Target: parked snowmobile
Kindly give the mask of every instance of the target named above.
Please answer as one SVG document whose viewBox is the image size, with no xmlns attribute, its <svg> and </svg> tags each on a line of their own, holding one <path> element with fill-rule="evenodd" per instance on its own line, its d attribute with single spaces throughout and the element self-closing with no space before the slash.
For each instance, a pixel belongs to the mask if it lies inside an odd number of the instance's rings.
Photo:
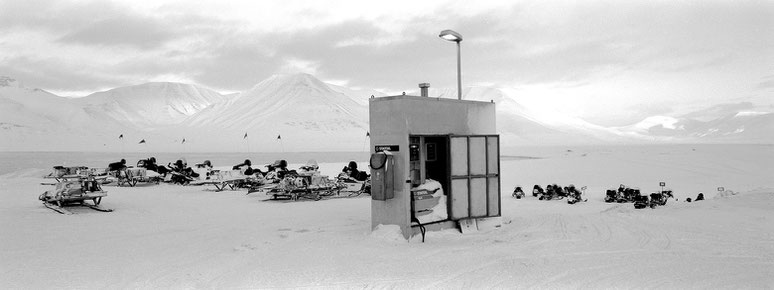
<svg viewBox="0 0 774 290">
<path fill-rule="evenodd" d="M 113 210 L 102 208 L 98 205 L 101 203 L 102 197 L 107 196 L 106 192 L 102 190 L 100 183 L 92 175 L 78 180 L 73 180 L 61 181 L 57 183 L 55 189 L 47 191 L 40 195 L 39 198 L 46 207 L 63 214 L 73 214 L 63 207 L 74 204 L 87 207 L 98 211 L 109 212 Z M 91 200 L 93 205 L 85 204 L 86 200 Z"/>
<path fill-rule="evenodd" d="M 544 189 L 538 185 L 534 185 L 532 192 L 533 197 L 537 197 L 540 195 L 542 196 L 544 193 Z"/>
<path fill-rule="evenodd" d="M 365 179 L 362 181 L 351 177 L 347 172 L 341 172 L 337 177 L 336 182 L 339 188 L 339 194 L 344 193 L 351 197 L 358 196 L 364 193 L 370 194 L 371 185 L 370 180 L 370 175 L 365 175 Z M 365 173 L 362 170 L 361 173 Z"/>
<path fill-rule="evenodd" d="M 585 191 L 586 187 L 584 185 L 581 189 L 581 191 L 577 190 L 573 184 L 571 184 L 567 187 L 568 197 L 568 201 L 567 199 L 568 204 L 574 204 L 581 201 L 585 202 L 588 200 L 583 199 L 582 196 L 582 191 Z"/>
<path fill-rule="evenodd" d="M 514 191 L 512 194 L 512 196 L 518 199 L 525 197 L 525 194 L 520 186 L 516 186 L 518 187 L 515 187 Z"/>
<path fill-rule="evenodd" d="M 634 203 L 634 208 L 637 209 L 641 209 L 649 206 L 650 205 L 649 203 L 648 196 L 642 195 L 637 195 L 633 197 Z"/>
<path fill-rule="evenodd" d="M 674 198 L 673 193 L 672 195 L 672 190 L 666 189 L 668 190 L 664 190 L 659 193 L 652 193 L 650 196 L 650 204 L 649 204 L 651 208 L 655 208 L 657 206 L 661 206 L 666 205 L 668 199 L 670 198 Z"/>
<path fill-rule="evenodd" d="M 619 193 L 614 189 L 609 189 L 606 191 L 606 195 L 604 200 L 606 203 L 610 203 L 617 202 L 620 198 Z"/>
</svg>

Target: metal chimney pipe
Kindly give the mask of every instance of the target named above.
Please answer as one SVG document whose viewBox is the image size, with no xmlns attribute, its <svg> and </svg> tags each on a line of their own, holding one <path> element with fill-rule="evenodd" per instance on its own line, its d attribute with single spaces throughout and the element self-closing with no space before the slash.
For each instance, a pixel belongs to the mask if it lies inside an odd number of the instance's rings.
<svg viewBox="0 0 774 290">
<path fill-rule="evenodd" d="M 419 87 L 421 90 L 421 96 L 424 97 L 428 97 L 428 89 L 430 86 L 430 84 L 428 83 L 421 83 L 420 82 Z"/>
</svg>

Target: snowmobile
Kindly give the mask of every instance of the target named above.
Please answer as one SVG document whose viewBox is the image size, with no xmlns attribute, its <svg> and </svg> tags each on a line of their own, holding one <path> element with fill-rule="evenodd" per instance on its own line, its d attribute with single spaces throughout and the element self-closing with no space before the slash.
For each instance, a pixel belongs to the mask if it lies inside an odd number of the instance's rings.
<svg viewBox="0 0 774 290">
<path fill-rule="evenodd" d="M 666 205 L 668 199 L 670 198 L 674 198 L 673 193 L 672 195 L 672 190 L 663 190 L 660 192 L 652 193 L 650 196 L 650 204 L 649 204 L 651 208 L 655 208 L 657 206 L 661 206 Z"/>
<path fill-rule="evenodd" d="M 366 177 L 366 179 L 362 181 L 356 179 L 349 176 L 346 172 L 341 172 L 337 177 L 336 182 L 339 188 L 339 193 L 346 193 L 348 197 L 358 196 L 364 193 L 370 194 L 371 185 L 370 180 L 370 175 Z"/>
<path fill-rule="evenodd" d="M 604 200 L 606 203 L 610 203 L 617 202 L 620 198 L 619 193 L 614 189 L 609 189 L 606 191 L 606 195 Z"/>
<path fill-rule="evenodd" d="M 649 203 L 648 196 L 642 195 L 637 195 L 633 198 L 634 202 L 634 208 L 637 209 L 641 209 L 649 206 L 650 205 Z"/>
<path fill-rule="evenodd" d="M 538 195 L 542 195 L 541 196 L 545 193 L 544 192 L 543 188 L 536 184 L 537 185 L 534 185 L 532 192 L 533 197 L 538 197 Z"/>
<path fill-rule="evenodd" d="M 562 187 L 561 187 L 556 184 L 548 184 L 545 191 L 540 197 L 539 200 L 551 200 L 555 199 L 559 200 L 562 199 L 567 196 L 567 194 Z"/>
<path fill-rule="evenodd" d="M 518 199 L 525 197 L 525 194 L 520 186 L 516 186 L 512 194 L 512 196 Z"/>
<path fill-rule="evenodd" d="M 618 190 L 619 196 L 618 203 L 622 203 L 635 202 L 637 197 L 641 195 L 640 189 L 636 187 L 632 188 L 628 188 L 628 187 L 622 190 L 619 187 L 619 192 Z"/>
<path fill-rule="evenodd" d="M 568 197 L 568 201 L 567 199 L 568 204 L 574 204 L 581 201 L 586 202 L 587 200 L 582 198 L 582 193 L 585 192 L 586 186 L 581 187 L 581 191 L 577 190 L 573 184 L 571 184 L 567 187 Z"/>
<path fill-rule="evenodd" d="M 103 197 L 108 195 L 102 189 L 100 183 L 92 176 L 89 177 L 81 178 L 77 180 L 64 180 L 59 182 L 55 185 L 55 189 L 47 191 L 40 195 L 39 198 L 46 207 L 63 214 L 71 214 L 73 213 L 63 207 L 74 204 L 87 207 L 98 211 L 111 212 L 113 209 L 106 209 L 99 206 Z M 89 200 L 92 200 L 93 206 L 84 202 Z"/>
</svg>

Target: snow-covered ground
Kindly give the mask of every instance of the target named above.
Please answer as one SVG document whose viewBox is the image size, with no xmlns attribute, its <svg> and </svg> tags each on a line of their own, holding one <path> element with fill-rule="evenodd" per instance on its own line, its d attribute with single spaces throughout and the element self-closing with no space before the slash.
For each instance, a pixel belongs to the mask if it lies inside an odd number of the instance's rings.
<svg viewBox="0 0 774 290">
<path fill-rule="evenodd" d="M 533 148 L 502 153 L 502 227 L 467 235 L 452 230 L 428 233 L 425 244 L 417 237 L 407 242 L 389 227 L 371 233 L 369 197 L 315 201 L 288 202 L 266 201 L 267 197 L 238 191 L 214 192 L 212 187 L 162 185 L 143 185 L 133 188 L 105 186 L 109 194 L 101 204 L 116 210 L 110 214 L 75 207 L 75 215 L 63 216 L 41 206 L 36 197 L 49 187 L 40 185 L 47 168 L 23 169 L 0 176 L 0 283 L 5 289 L 32 288 L 311 288 L 732 288 L 774 288 L 774 147 L 749 145 L 662 146 L 559 148 Z M 670 200 L 663 208 L 635 210 L 631 204 L 604 204 L 604 189 L 622 184 L 639 187 L 646 193 L 657 190 L 661 180 L 674 190 L 680 201 Z M 585 185 L 588 202 L 570 205 L 563 201 L 539 201 L 534 197 L 518 200 L 509 196 L 514 187 L 549 183 Z M 347 161 L 319 164 L 331 176 Z M 716 197 L 717 186 L 739 193 L 729 197 Z M 687 197 L 694 198 L 702 190 L 709 200 L 691 203 L 683 202 Z"/>
</svg>

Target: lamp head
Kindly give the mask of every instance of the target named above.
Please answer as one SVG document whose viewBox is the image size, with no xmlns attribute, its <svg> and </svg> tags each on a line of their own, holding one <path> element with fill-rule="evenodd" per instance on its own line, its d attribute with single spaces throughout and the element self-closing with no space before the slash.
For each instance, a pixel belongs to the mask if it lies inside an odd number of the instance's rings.
<svg viewBox="0 0 774 290">
<path fill-rule="evenodd" d="M 443 30 L 439 35 L 439 37 L 449 41 L 458 42 L 462 42 L 462 35 L 452 30 Z"/>
</svg>

